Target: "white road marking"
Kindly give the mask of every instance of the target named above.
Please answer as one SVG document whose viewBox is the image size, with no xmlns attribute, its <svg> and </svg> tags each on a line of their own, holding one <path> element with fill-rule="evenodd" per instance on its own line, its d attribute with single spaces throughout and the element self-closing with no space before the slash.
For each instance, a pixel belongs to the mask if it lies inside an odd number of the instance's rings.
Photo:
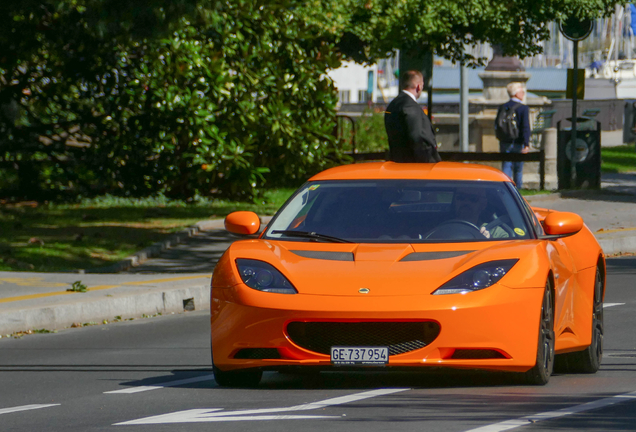
<svg viewBox="0 0 636 432">
<path fill-rule="evenodd" d="M 626 303 L 604 303 L 603 306 L 603 308 L 606 308 L 616 306 L 624 305 Z"/>
<path fill-rule="evenodd" d="M 215 375 L 203 375 L 205 376 L 200 376 L 186 379 L 173 381 L 162 383 L 155 384 L 150 386 L 145 386 L 133 387 L 120 390 L 111 391 L 103 392 L 106 394 L 128 394 L 135 393 L 163 388 L 176 386 L 204 381 L 213 380 Z"/>
<path fill-rule="evenodd" d="M 465 432 L 500 432 L 535 423 L 591 410 L 609 406 L 626 401 L 636 399 L 636 392 L 632 392 L 626 394 L 618 395 L 608 398 L 601 399 L 587 403 L 571 407 L 553 411 L 536 414 L 481 427 L 467 431 Z"/>
<path fill-rule="evenodd" d="M 320 409 L 325 407 L 344 404 L 379 396 L 387 395 L 399 392 L 410 390 L 409 388 L 402 388 L 398 389 L 379 389 L 325 400 L 311 403 L 281 408 L 270 408 L 234 411 L 224 411 L 220 408 L 200 409 L 196 409 L 181 411 L 124 422 L 113 424 L 116 425 L 135 425 L 146 424 L 179 423 L 210 422 L 228 421 L 275 420 L 319 418 L 340 418 L 340 416 L 318 416 L 296 415 L 270 415 L 268 414 L 290 411 L 302 411 Z"/>
<path fill-rule="evenodd" d="M 58 406 L 61 404 L 32 404 L 30 405 L 20 406 L 9 408 L 0 408 L 0 414 L 5 414 L 15 412 L 31 410 L 49 407 L 54 406 Z"/>
</svg>

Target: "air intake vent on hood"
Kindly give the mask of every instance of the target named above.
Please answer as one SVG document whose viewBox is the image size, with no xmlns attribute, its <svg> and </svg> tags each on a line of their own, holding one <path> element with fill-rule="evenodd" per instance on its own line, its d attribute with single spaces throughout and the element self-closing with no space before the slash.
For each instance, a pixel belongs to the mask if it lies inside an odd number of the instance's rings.
<svg viewBox="0 0 636 432">
<path fill-rule="evenodd" d="M 405 256 L 399 261 L 421 261 L 436 260 L 452 258 L 468 254 L 474 252 L 472 249 L 468 251 L 449 251 L 427 252 L 415 252 Z"/>
<path fill-rule="evenodd" d="M 291 250 L 289 251 L 295 254 L 307 258 L 319 259 L 323 260 L 344 261 L 354 261 L 354 256 L 352 252 L 345 252 L 323 251 L 301 250 Z"/>
</svg>

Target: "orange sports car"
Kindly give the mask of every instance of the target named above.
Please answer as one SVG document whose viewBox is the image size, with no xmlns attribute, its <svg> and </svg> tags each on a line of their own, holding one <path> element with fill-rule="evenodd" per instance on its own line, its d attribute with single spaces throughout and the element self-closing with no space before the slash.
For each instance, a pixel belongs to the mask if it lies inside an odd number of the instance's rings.
<svg viewBox="0 0 636 432">
<path fill-rule="evenodd" d="M 256 213 L 235 211 L 224 220 L 227 231 L 249 237 L 233 243 L 223 255 L 213 273 L 211 295 L 211 343 L 214 374 L 219 386 L 257 385 L 264 370 L 308 369 L 345 371 L 363 368 L 408 368 L 445 367 L 514 371 L 530 384 L 546 384 L 554 367 L 567 372 L 596 373 L 602 359 L 605 264 L 603 251 L 579 215 L 530 207 L 504 173 L 486 166 L 459 163 L 399 164 L 388 162 L 356 164 L 329 169 L 311 178 L 287 201 L 257 238 L 260 222 Z"/>
</svg>

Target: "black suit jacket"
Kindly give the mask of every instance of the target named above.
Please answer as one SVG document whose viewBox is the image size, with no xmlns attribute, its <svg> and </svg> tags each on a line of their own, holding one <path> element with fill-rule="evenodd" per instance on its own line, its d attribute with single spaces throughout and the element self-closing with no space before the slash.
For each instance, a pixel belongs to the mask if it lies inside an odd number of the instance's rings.
<svg viewBox="0 0 636 432">
<path fill-rule="evenodd" d="M 437 145 L 433 129 L 430 121 L 420 105 L 404 92 L 400 93 L 387 107 L 384 119 L 389 142 L 390 160 L 397 162 L 423 162 L 428 163 L 439 162 L 441 159 L 437 151 Z"/>
</svg>

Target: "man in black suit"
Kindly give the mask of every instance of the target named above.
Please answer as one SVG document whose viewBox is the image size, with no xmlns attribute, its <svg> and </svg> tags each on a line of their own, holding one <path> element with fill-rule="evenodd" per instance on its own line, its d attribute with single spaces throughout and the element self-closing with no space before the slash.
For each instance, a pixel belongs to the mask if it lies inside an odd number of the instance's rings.
<svg viewBox="0 0 636 432">
<path fill-rule="evenodd" d="M 397 162 L 417 162 L 432 163 L 441 161 L 437 148 L 435 136 L 430 120 L 417 101 L 423 89 L 424 83 L 422 72 L 412 70 L 406 72 L 402 75 L 401 82 L 402 91 L 388 106 L 384 118 L 386 131 L 388 136 L 390 155 L 390 160 Z"/>
</svg>

